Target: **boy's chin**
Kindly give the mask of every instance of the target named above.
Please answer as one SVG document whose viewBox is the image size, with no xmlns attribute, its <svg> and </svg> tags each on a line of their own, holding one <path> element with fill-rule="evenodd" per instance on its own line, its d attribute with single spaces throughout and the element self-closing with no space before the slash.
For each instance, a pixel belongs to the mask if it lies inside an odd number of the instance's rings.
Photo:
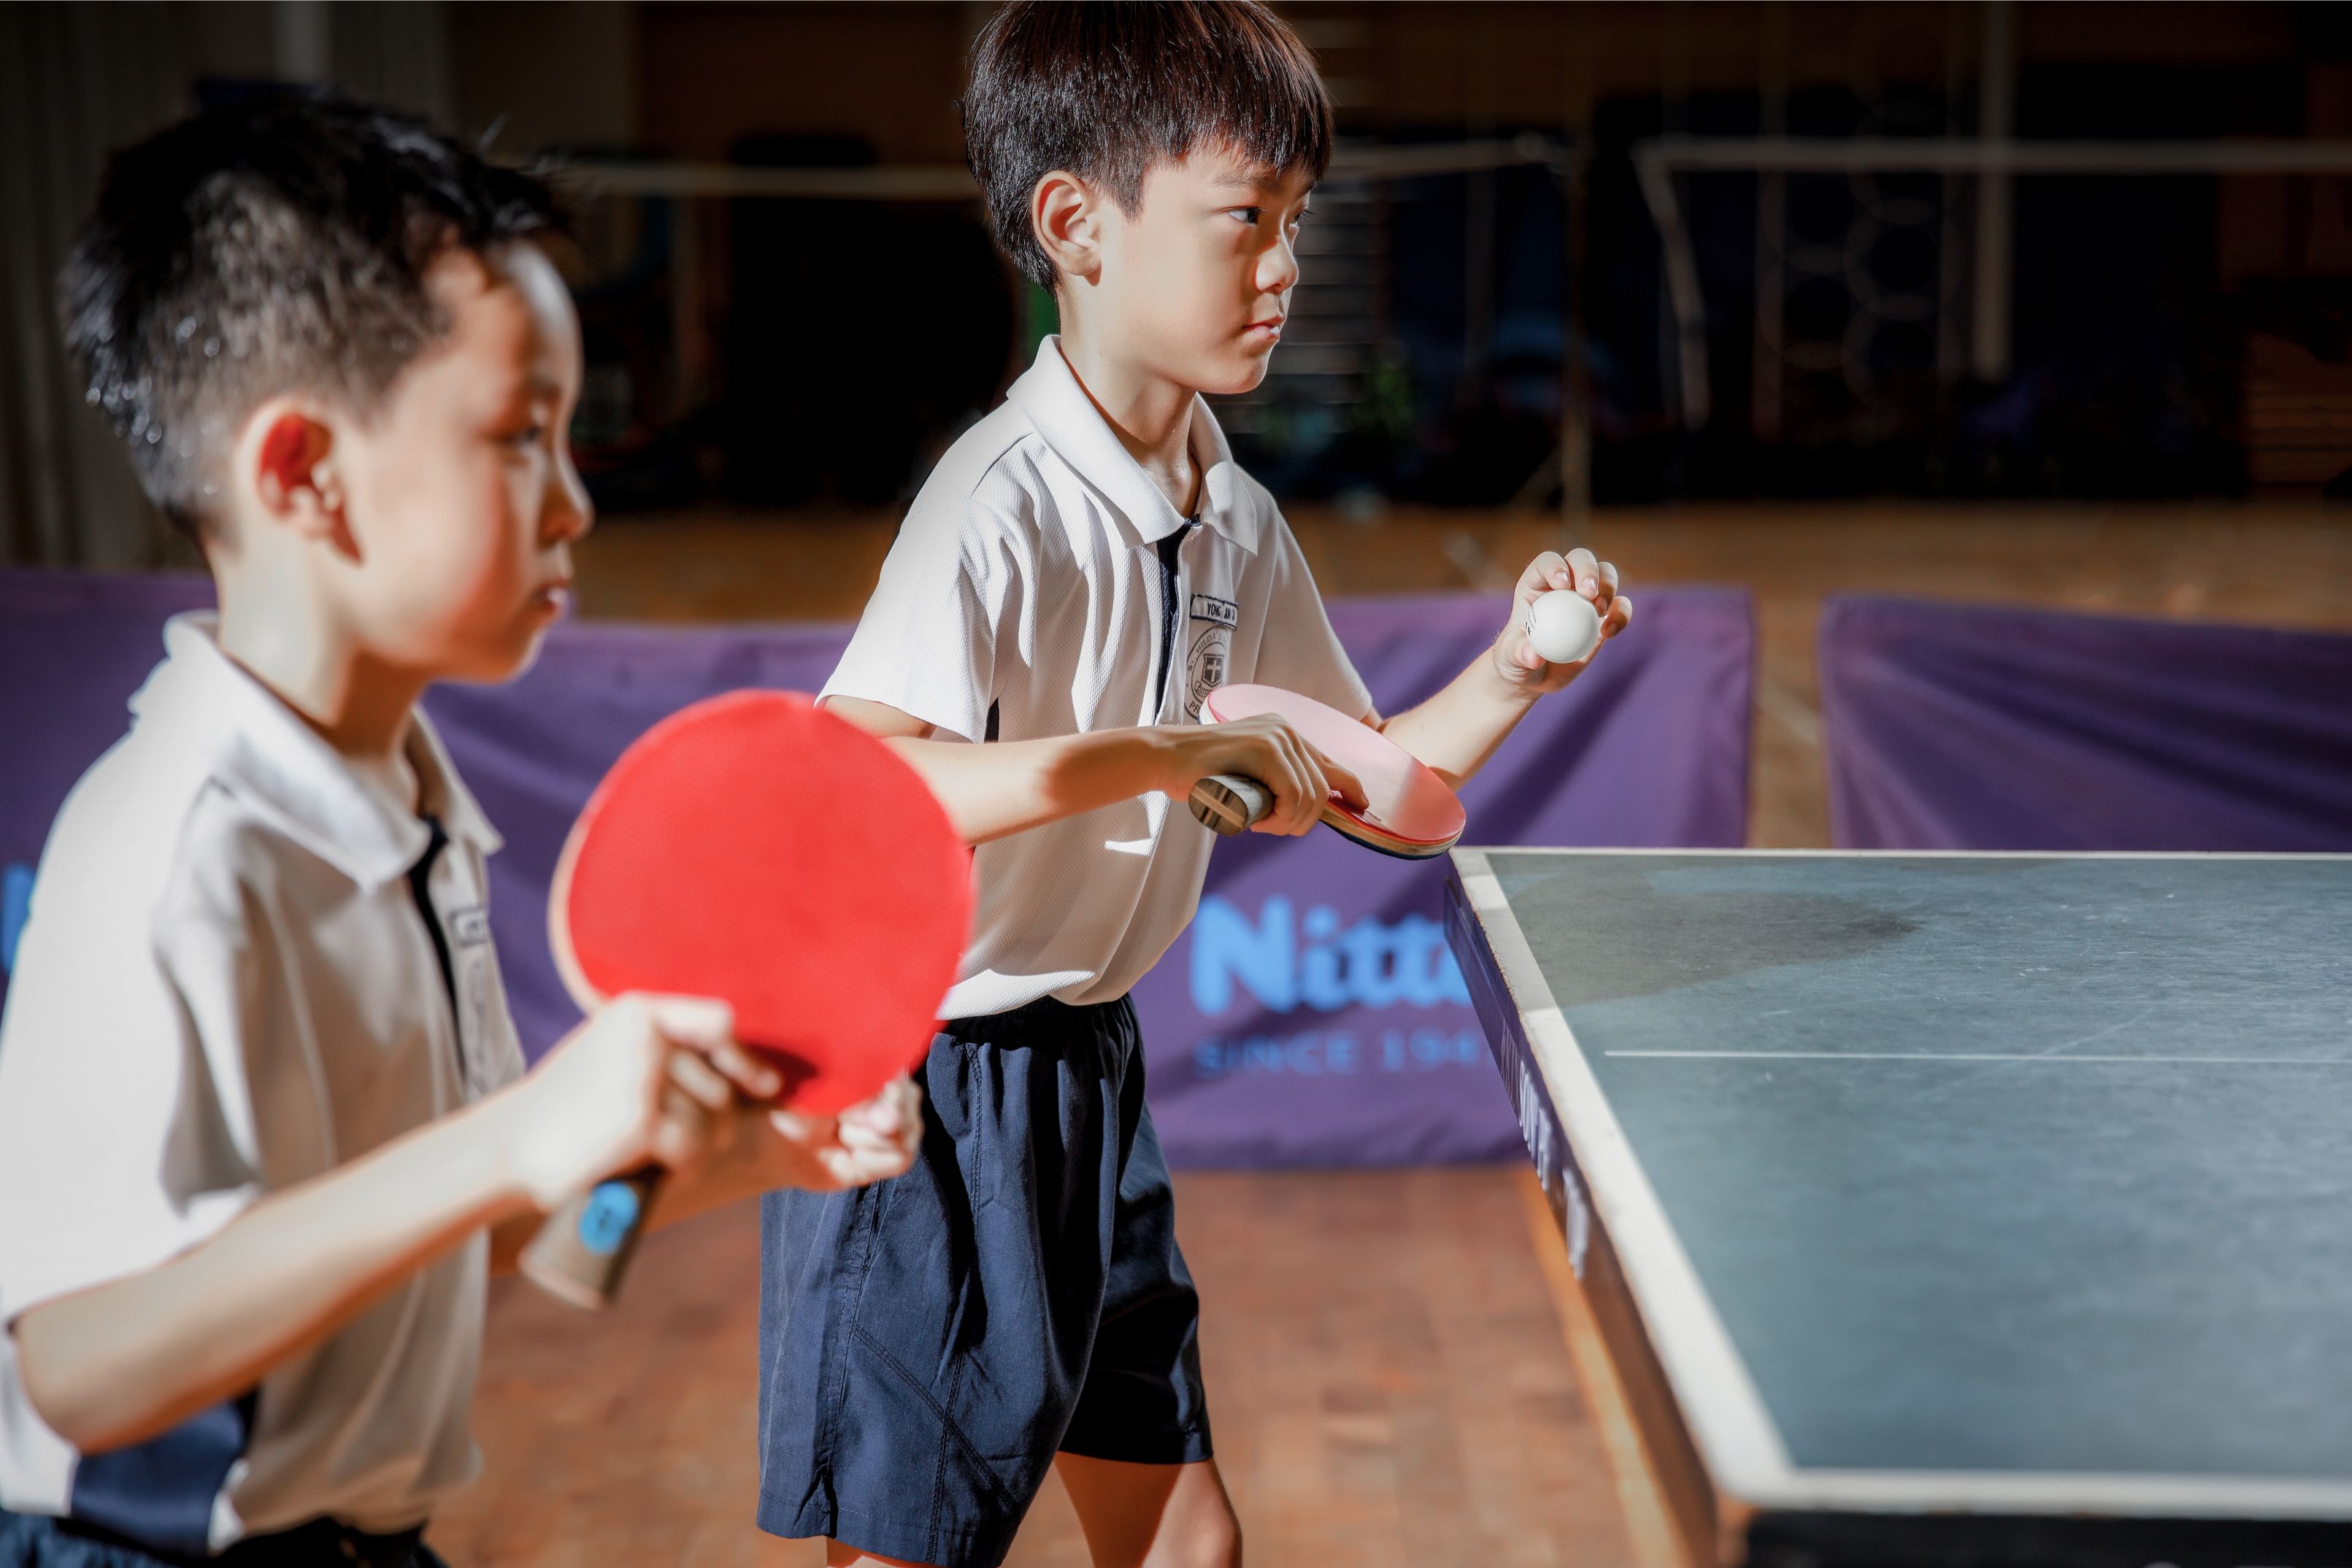
<svg viewBox="0 0 2352 1568">
<path fill-rule="evenodd" d="M 474 684 L 500 684 L 522 675 L 537 661 L 549 623 L 536 619 L 511 629 L 504 635 L 467 648 L 462 655 L 448 661 L 441 678 Z"/>
<path fill-rule="evenodd" d="M 1205 356 L 1199 379 L 1194 382 L 1195 389 L 1209 395 L 1230 396 L 1249 393 L 1262 384 L 1268 372 L 1271 352 L 1227 353 L 1212 357 Z"/>
</svg>

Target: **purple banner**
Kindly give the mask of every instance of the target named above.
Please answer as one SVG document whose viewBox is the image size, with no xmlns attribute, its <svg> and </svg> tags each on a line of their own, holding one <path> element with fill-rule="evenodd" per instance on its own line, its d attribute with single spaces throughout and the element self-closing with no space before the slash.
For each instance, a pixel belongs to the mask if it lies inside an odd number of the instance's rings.
<svg viewBox="0 0 2352 1568">
<path fill-rule="evenodd" d="M 1219 848 L 1198 923 L 1136 994 L 1150 1050 L 1155 1110 L 1171 1159 L 1190 1164 L 1366 1164 L 1503 1156 L 1518 1139 L 1438 926 L 1440 870 L 1378 857 L 1321 832 L 1301 841 L 1251 837 Z M 426 706 L 508 847 L 492 860 L 494 921 L 512 1005 L 526 1047 L 536 1056 L 577 1017 L 554 972 L 543 931 L 546 889 L 563 834 L 596 780 L 631 738 L 688 700 L 736 686 L 814 689 L 833 668 L 848 629 L 835 625 L 658 628 L 592 623 L 558 627 L 532 671 L 507 688 L 436 688 Z M 1568 694 L 1544 703 L 1468 792 L 1471 839 L 1484 843 L 1736 846 L 1745 825 L 1750 627 L 1747 597 L 1731 590 L 1645 590 L 1639 622 Z M 0 992 L 42 838 L 72 782 L 126 727 L 125 701 L 160 656 L 163 620 L 211 599 L 203 579 L 0 572 L 0 730 L 10 750 L 0 777 L 0 855 L 6 891 Z M 1502 610 L 1495 601 L 1452 596 L 1335 603 L 1332 619 L 1385 710 L 1407 707 L 1444 684 L 1491 637 Z"/>
<path fill-rule="evenodd" d="M 2047 611 L 1845 596 L 1826 602 L 1819 627 L 1820 679 L 1832 837 L 1841 847 L 2337 852 L 2352 850 L 2352 637 L 2240 626 L 2143 621 Z"/>
</svg>

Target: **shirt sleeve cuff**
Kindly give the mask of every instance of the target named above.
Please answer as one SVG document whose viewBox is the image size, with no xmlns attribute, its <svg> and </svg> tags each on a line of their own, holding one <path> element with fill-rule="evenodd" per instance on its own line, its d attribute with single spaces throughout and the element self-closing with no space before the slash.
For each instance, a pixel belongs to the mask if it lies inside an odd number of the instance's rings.
<svg viewBox="0 0 2352 1568">
<path fill-rule="evenodd" d="M 829 681 L 819 694 L 821 703 L 840 696 L 887 705 L 949 736 L 977 744 L 986 738 L 986 710 L 974 713 L 969 707 L 940 695 L 884 690 Z"/>
</svg>

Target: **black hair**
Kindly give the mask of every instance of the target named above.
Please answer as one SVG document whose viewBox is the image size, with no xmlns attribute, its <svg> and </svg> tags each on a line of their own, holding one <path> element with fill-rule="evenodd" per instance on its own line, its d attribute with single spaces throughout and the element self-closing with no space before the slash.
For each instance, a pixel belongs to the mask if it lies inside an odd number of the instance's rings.
<svg viewBox="0 0 2352 1568">
<path fill-rule="evenodd" d="M 1138 210 L 1145 175 L 1160 163 L 1181 159 L 1203 145 L 1225 145 L 1268 171 L 1309 170 L 1318 180 L 1328 167 L 1333 140 L 1332 110 L 1311 56 L 1292 30 L 1256 0 L 1013 0 L 994 13 L 974 45 L 969 88 L 961 102 L 968 163 L 982 188 L 997 240 L 1024 275 L 1051 289 L 1058 277 L 1031 229 L 1030 202 L 1038 179 L 1060 168 L 1109 191 L 1130 216 Z"/>
<path fill-rule="evenodd" d="M 216 480 L 210 471 L 244 416 L 267 397 L 299 390 L 337 399 L 360 415 L 372 411 L 403 369 L 448 328 L 424 285 L 427 268 L 450 247 L 478 250 L 561 226 L 551 188 L 534 174 L 499 166 L 411 119 L 324 94 L 270 94 L 202 112 L 109 157 L 94 213 L 81 230 L 59 280 L 66 345 L 86 375 L 86 395 L 125 439 L 144 489 L 178 528 L 199 534 Z"/>
</svg>

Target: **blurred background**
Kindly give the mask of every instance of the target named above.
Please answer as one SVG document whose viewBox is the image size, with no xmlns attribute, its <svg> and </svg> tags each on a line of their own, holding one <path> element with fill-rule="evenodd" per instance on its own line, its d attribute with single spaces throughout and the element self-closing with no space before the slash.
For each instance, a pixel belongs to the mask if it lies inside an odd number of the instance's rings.
<svg viewBox="0 0 2352 1568">
<path fill-rule="evenodd" d="M 1569 539 L 1612 547 L 1630 574 L 1739 582 L 1755 593 L 1761 650 L 1755 841 L 1827 842 L 1809 658 L 1819 590 L 1884 586 L 2294 625 L 2339 624 L 2345 532 L 2320 510 L 2352 471 L 2352 11 L 2319 4 L 2178 5 L 2043 4 L 1294 4 L 1284 8 L 1320 59 L 1338 107 L 1342 149 L 1310 223 L 1294 324 L 1263 388 L 1219 409 L 1244 461 L 1286 500 L 1330 593 L 1494 586 L 1536 547 Z M 962 160 L 955 97 L 984 4 L 18 4 L 0 11 L 1 563 L 115 569 L 184 566 L 61 363 L 49 314 L 51 279 L 107 150 L 198 105 L 281 81 L 328 83 L 565 170 L 580 224 L 570 268 L 590 363 L 574 444 L 607 528 L 583 589 L 588 613 L 656 617 L 849 616 L 929 462 L 1025 365 L 1054 310 L 993 252 Z"/>
<path fill-rule="evenodd" d="M 2352 258 L 2343 137 L 2352 134 L 2352 15 L 2328 5 L 2178 5 L 2120 19 L 2104 5 L 1326 5 L 1286 8 L 1325 67 L 1344 143 L 1308 232 L 1297 327 L 1263 389 L 1225 412 L 1253 468 L 1287 499 L 1481 508 L 1650 504 L 1698 499 L 2316 497 L 2352 467 L 2345 281 Z M 147 547 L 97 452 L 37 483 L 30 460 L 65 414 L 41 309 L 47 280 L 106 146 L 262 81 L 318 80 L 416 111 L 514 156 L 556 154 L 574 171 L 583 226 L 575 272 L 593 365 L 575 437 L 604 508 L 881 506 L 908 496 L 933 454 L 991 403 L 1052 320 L 989 246 L 962 162 L 955 95 L 982 5 L 458 4 L 16 6 L 6 22 L 7 279 L 17 374 L 8 406 L 5 550 L 16 561 L 127 565 Z"/>
<path fill-rule="evenodd" d="M 2342 848 L 2352 837 L 2352 7 L 2315 4 L 1278 4 L 1318 58 L 1338 109 L 1341 147 L 1301 243 L 1305 276 L 1266 384 L 1216 411 L 1370 645 L 1403 647 L 1462 601 L 1494 602 L 1535 550 L 1586 543 L 1617 563 L 1665 652 L 1699 647 L 1702 610 L 1737 658 L 1703 703 L 1652 684 L 1568 711 L 1707 718 L 1724 746 L 1685 750 L 1705 828 L 1580 818 L 1565 842 Z M 955 100 L 984 4 L 228 3 L 0 5 L 0 563 L 58 598 L 197 564 L 163 531 L 58 353 L 50 290 L 106 152 L 198 107 L 280 82 L 325 83 L 562 170 L 579 226 L 562 258 L 585 328 L 588 372 L 572 437 L 601 519 L 580 560 L 583 618 L 708 625 L 853 618 L 929 466 L 1028 363 L 1054 312 L 992 250 L 962 157 Z M 1556 1316 L 1559 1238 L 1507 1167 L 1440 1163 L 1517 1141 L 1475 1035 L 1454 1071 L 1504 1140 L 1317 1175 L 1187 1172 L 1186 1241 L 1206 1291 L 1220 1439 L 1255 1554 L 1275 1562 L 1614 1563 L 1640 1555 Z M 514 1291 L 499 1297 L 484 1390 L 485 1482 L 436 1536 L 460 1563 L 806 1562 L 750 1531 L 751 1235 L 740 1215 L 691 1226 L 615 1318 L 591 1322 Z M 1015 1562 L 1084 1562 L 1067 1507 L 1049 1496 Z M 126 669 L 153 658 L 143 620 Z"/>
</svg>

